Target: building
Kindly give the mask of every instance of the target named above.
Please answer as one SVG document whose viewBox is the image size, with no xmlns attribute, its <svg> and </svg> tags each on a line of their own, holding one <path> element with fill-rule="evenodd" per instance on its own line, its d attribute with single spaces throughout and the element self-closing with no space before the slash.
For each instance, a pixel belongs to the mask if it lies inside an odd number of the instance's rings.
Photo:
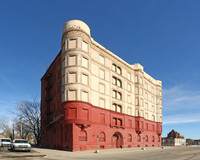
<svg viewBox="0 0 200 160">
<path fill-rule="evenodd" d="M 139 64 L 130 65 L 92 39 L 90 33 L 90 28 L 84 22 L 77 20 L 72 20 L 65 23 L 63 31 L 61 46 L 61 50 L 44 75 L 41 80 L 41 126 L 42 134 L 41 136 L 42 146 L 47 147 L 75 151 L 97 149 L 97 142 L 100 149 L 113 148 L 161 146 L 162 120 L 162 86 L 161 81 L 153 79 L 151 76 L 144 72 L 143 67 Z"/>
<path fill-rule="evenodd" d="M 5 138 L 4 133 L 0 133 L 0 138 Z"/>
<path fill-rule="evenodd" d="M 166 138 L 162 138 L 162 145 L 165 146 L 186 146 L 186 139 L 179 133 L 173 130 L 170 132 L 169 132 L 168 136 Z"/>
</svg>

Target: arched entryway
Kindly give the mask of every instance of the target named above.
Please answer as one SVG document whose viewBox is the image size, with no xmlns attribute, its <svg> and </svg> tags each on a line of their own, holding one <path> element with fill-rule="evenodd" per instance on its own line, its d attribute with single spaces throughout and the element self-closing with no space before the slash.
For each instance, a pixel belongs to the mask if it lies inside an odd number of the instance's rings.
<svg viewBox="0 0 200 160">
<path fill-rule="evenodd" d="M 111 138 L 113 138 L 111 140 L 112 144 L 112 148 L 121 148 L 122 146 L 122 141 L 123 139 L 121 134 L 117 132 L 116 134 L 115 132 Z"/>
</svg>

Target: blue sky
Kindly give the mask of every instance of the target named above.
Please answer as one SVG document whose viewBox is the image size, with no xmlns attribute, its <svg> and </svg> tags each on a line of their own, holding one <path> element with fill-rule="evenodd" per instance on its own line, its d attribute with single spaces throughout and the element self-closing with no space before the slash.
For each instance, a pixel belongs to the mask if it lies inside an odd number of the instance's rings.
<svg viewBox="0 0 200 160">
<path fill-rule="evenodd" d="M 168 132 L 174 129 L 189 138 L 200 138 L 200 62 L 199 64 L 200 56 L 200 8 L 200 1 L 196 0 L 191 1 L 181 0 L 115 0 L 104 1 L 84 0 L 69 1 L 63 0 L 45 0 L 2 0 L 0 3 L 0 104 L 0 117 L 4 117 L 8 110 L 12 110 L 21 100 L 29 100 L 35 97 L 40 98 L 40 91 L 41 87 L 40 80 L 46 69 L 46 65 L 51 63 L 58 53 L 60 49 L 61 38 L 62 34 L 62 28 L 65 22 L 74 19 L 78 19 L 87 23 L 91 30 L 92 37 L 99 43 L 126 61 L 131 64 L 138 63 L 143 65 L 145 71 L 153 77 L 163 82 L 163 136 L 166 136 Z"/>
</svg>

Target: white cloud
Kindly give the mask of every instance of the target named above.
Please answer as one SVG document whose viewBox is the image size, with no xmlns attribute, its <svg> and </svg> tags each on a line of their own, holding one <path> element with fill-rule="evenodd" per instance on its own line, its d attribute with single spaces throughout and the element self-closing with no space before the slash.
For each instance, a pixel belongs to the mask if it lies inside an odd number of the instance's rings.
<svg viewBox="0 0 200 160">
<path fill-rule="evenodd" d="M 167 89 L 163 89 L 163 110 L 174 110 L 189 109 L 200 108 L 200 92 L 198 91 L 188 89 L 186 86 L 180 85 Z"/>
<path fill-rule="evenodd" d="M 200 122 L 200 113 L 196 114 L 190 114 L 184 113 L 186 114 L 178 114 L 176 115 L 163 117 L 163 123 L 164 125 L 169 124 L 174 124 L 189 123 Z"/>
</svg>

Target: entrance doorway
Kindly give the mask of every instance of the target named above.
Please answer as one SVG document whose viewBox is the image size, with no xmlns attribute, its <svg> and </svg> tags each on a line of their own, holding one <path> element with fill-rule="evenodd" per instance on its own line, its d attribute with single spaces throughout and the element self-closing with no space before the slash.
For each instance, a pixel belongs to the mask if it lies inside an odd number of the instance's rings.
<svg viewBox="0 0 200 160">
<path fill-rule="evenodd" d="M 122 140 L 121 135 L 119 133 L 115 133 L 112 137 L 112 148 L 120 148 L 122 145 L 122 141 L 121 143 Z"/>
</svg>

